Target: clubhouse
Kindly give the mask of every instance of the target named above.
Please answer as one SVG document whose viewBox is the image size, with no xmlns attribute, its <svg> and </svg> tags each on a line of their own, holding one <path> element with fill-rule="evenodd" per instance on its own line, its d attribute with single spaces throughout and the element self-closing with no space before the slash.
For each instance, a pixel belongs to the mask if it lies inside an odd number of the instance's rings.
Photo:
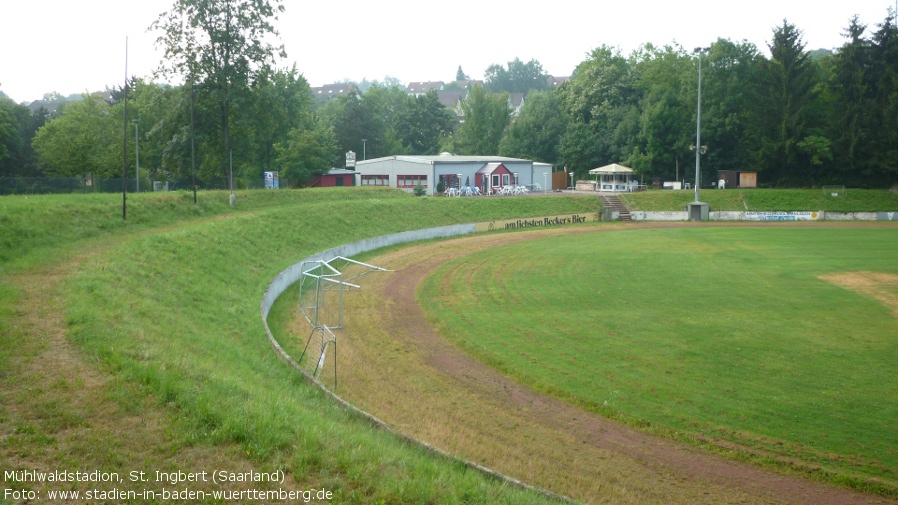
<svg viewBox="0 0 898 505">
<path fill-rule="evenodd" d="M 357 179 L 353 182 L 361 186 L 387 186 L 399 188 L 411 192 L 418 186 L 422 187 L 428 196 L 436 194 L 438 185 L 443 191 L 452 188 L 477 187 L 482 194 L 491 194 L 496 193 L 506 186 L 526 186 L 531 190 L 543 188 L 547 183 L 551 185 L 552 165 L 522 159 L 494 156 L 456 156 L 445 153 L 437 156 L 400 155 L 360 161 L 356 161 L 355 171 Z"/>
</svg>

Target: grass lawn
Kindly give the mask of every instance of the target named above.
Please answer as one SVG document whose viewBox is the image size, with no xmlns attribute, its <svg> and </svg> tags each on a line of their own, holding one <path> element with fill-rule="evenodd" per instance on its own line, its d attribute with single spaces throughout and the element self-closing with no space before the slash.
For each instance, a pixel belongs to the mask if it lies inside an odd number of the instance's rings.
<svg viewBox="0 0 898 505">
<path fill-rule="evenodd" d="M 849 189 L 840 196 L 835 198 L 824 193 L 822 189 L 813 190 L 793 189 L 729 189 L 725 190 L 703 189 L 700 193 L 701 200 L 708 203 L 712 211 L 814 211 L 851 212 L 898 211 L 898 191 Z M 630 203 L 633 210 L 642 211 L 660 211 L 683 210 L 685 205 L 695 200 L 694 190 L 651 190 L 648 191 L 623 195 Z"/>
<path fill-rule="evenodd" d="M 898 382 L 894 381 L 898 352 L 898 236 L 894 228 L 706 227 L 640 230 L 545 239 L 491 249 L 453 260 L 432 275 L 419 292 L 419 299 L 442 332 L 477 356 L 527 384 L 648 430 L 709 445 L 757 461 L 798 468 L 825 479 L 892 494 L 898 489 L 898 434 L 893 425 L 898 413 Z"/>
<path fill-rule="evenodd" d="M 359 188 L 238 192 L 237 209 L 228 207 L 226 192 L 203 192 L 195 207 L 190 193 L 130 196 L 127 221 L 122 221 L 120 195 L 17 196 L 0 199 L 0 472 L 33 468 L 130 471 L 239 469 L 251 464 L 261 471 L 284 470 L 293 480 L 291 489 L 325 488 L 341 503 L 546 503 L 545 496 L 516 488 L 410 445 L 340 408 L 276 356 L 260 322 L 259 302 L 269 281 L 286 266 L 320 250 L 361 239 L 418 228 L 500 218 L 597 211 L 596 197 L 476 199 L 416 198 L 398 190 Z M 41 364 L 64 349 L 80 375 L 72 376 L 69 369 Z M 150 438 L 130 435 L 142 418 L 155 432 Z M 49 294 L 29 292 L 28 286 L 40 280 Z"/>
</svg>

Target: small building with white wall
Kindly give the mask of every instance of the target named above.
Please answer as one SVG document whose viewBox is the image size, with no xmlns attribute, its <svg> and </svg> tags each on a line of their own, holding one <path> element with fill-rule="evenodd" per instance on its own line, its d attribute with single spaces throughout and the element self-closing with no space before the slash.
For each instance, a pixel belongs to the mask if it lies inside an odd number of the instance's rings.
<svg viewBox="0 0 898 505">
<path fill-rule="evenodd" d="M 512 185 L 528 186 L 533 189 L 534 182 L 542 187 L 545 167 L 551 172 L 551 166 L 535 163 L 529 160 L 495 156 L 458 156 L 445 154 L 441 155 L 399 155 L 360 161 L 356 161 L 356 186 L 387 186 L 399 188 L 411 192 L 419 185 L 424 188 L 427 195 L 436 195 L 437 186 L 441 181 L 444 189 L 468 186 L 479 188 L 484 192 Z"/>
<path fill-rule="evenodd" d="M 597 176 L 596 191 L 621 192 L 635 191 L 638 185 L 633 177 L 634 171 L 627 167 L 617 164 L 612 164 L 593 169 L 588 172 L 591 175 Z"/>
</svg>

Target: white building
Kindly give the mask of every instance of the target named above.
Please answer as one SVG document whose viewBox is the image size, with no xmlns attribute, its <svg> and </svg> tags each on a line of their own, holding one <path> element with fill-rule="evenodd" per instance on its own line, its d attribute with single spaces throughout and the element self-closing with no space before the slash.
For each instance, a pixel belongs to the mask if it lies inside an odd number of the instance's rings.
<svg viewBox="0 0 898 505">
<path fill-rule="evenodd" d="M 356 162 L 357 179 L 356 184 L 362 186 L 389 186 L 403 189 L 410 192 L 419 185 L 425 189 L 427 195 L 436 194 L 437 186 L 442 181 L 442 188 L 477 187 L 483 192 L 494 191 L 505 186 L 516 185 L 527 186 L 534 190 L 534 183 L 543 186 L 544 172 L 551 172 L 551 166 L 528 160 L 495 156 L 456 156 L 446 154 L 437 156 L 424 156 L 406 155 L 392 156 Z"/>
</svg>

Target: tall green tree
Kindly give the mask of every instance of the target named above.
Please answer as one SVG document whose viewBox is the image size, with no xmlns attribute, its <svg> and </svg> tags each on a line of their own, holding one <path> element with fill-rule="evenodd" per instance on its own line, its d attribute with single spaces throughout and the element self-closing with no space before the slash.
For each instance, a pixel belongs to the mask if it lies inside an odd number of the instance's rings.
<svg viewBox="0 0 898 505">
<path fill-rule="evenodd" d="M 623 160 L 640 174 L 673 178 L 676 174 L 678 160 L 684 158 L 689 151 L 689 146 L 695 142 L 695 103 L 697 79 L 694 59 L 680 46 L 667 46 L 660 48 L 646 44 L 636 56 L 631 58 L 638 69 L 636 85 L 640 96 L 638 107 L 640 112 L 639 129 L 630 156 Z"/>
<path fill-rule="evenodd" d="M 343 167 L 345 163 L 344 153 L 351 150 L 357 153 L 357 159 L 362 160 L 364 151 L 369 159 L 379 156 L 389 136 L 383 127 L 383 123 L 376 118 L 370 109 L 363 104 L 361 96 L 356 89 L 351 92 L 340 96 L 329 101 L 318 109 L 318 114 L 324 122 L 332 127 L 339 148 L 339 152 L 332 161 L 334 167 Z"/>
<path fill-rule="evenodd" d="M 557 91 L 568 120 L 568 126 L 561 142 L 561 153 L 562 161 L 578 171 L 628 159 L 634 151 L 634 144 L 639 133 L 639 101 L 642 93 L 638 85 L 638 67 L 622 55 L 618 49 L 604 45 L 591 51 L 587 59 L 579 64 L 570 80 L 562 84 Z"/>
<path fill-rule="evenodd" d="M 412 98 L 404 113 L 399 118 L 398 134 L 404 149 L 408 154 L 425 155 L 433 155 L 438 154 L 442 139 L 452 134 L 455 123 L 454 116 L 440 103 L 436 90 L 430 90 L 426 95 L 422 95 Z"/>
<path fill-rule="evenodd" d="M 830 112 L 831 116 L 831 135 L 840 175 L 850 175 L 867 169 L 873 149 L 873 109 L 872 91 L 869 87 L 872 61 L 872 49 L 870 41 L 863 36 L 867 27 L 859 23 L 858 17 L 854 15 L 844 35 L 848 39 L 839 49 L 834 58 L 833 67 L 827 90 L 832 96 Z"/>
<path fill-rule="evenodd" d="M 820 175 L 815 167 L 821 165 L 830 155 L 829 140 L 823 135 L 818 107 L 820 77 L 814 63 L 806 51 L 801 32 L 793 25 L 784 20 L 783 25 L 774 30 L 773 41 L 769 46 L 771 58 L 761 60 L 755 121 L 758 140 L 756 155 L 759 168 L 767 180 L 775 183 L 793 185 L 813 180 Z"/>
<path fill-rule="evenodd" d="M 237 170 L 242 176 L 254 179 L 261 179 L 265 171 L 278 170 L 276 160 L 279 156 L 274 146 L 286 140 L 289 132 L 294 129 L 309 129 L 315 121 L 312 110 L 313 99 L 310 86 L 304 77 L 294 67 L 288 70 L 264 69 L 257 74 L 245 98 L 236 103 L 237 117 L 234 123 L 237 134 L 235 140 L 235 149 L 241 152 L 241 162 Z"/>
<path fill-rule="evenodd" d="M 519 58 L 515 58 L 504 67 L 498 64 L 490 65 L 485 72 L 485 87 L 487 91 L 494 93 L 506 92 L 511 93 L 527 93 L 532 90 L 542 90 L 548 88 L 548 74 L 544 71 L 540 62 L 534 59 L 526 63 L 522 62 Z"/>
<path fill-rule="evenodd" d="M 702 172 L 716 179 L 716 170 L 743 170 L 752 169 L 750 153 L 753 149 L 749 130 L 751 126 L 750 117 L 746 112 L 754 109 L 756 105 L 750 83 L 757 81 L 761 56 L 756 46 L 746 41 L 735 43 L 726 39 L 719 39 L 712 44 L 703 59 L 702 80 L 702 144 L 709 147 L 701 162 L 712 170 Z"/>
<path fill-rule="evenodd" d="M 512 110 L 509 106 L 507 93 L 496 94 L 492 93 L 486 93 L 482 85 L 476 84 L 461 103 L 461 107 L 463 114 L 463 122 L 455 133 L 453 141 L 453 148 L 456 154 L 467 155 L 497 155 L 499 151 L 499 145 L 506 128 L 510 123 Z"/>
<path fill-rule="evenodd" d="M 81 102 L 70 103 L 59 117 L 51 120 L 38 130 L 33 141 L 33 145 L 39 161 L 44 167 L 44 173 L 48 175 L 70 177 L 88 173 L 96 177 L 114 177 L 122 172 L 122 135 L 121 128 L 123 110 L 119 107 L 114 109 L 98 95 L 86 95 Z M 131 164 L 134 160 L 126 160 Z"/>
<path fill-rule="evenodd" d="M 534 160 L 552 164 L 558 164 L 560 159 L 559 146 L 567 124 L 560 101 L 553 90 L 532 91 L 528 96 L 519 114 L 513 120 L 502 139 L 499 151 L 500 155 Z"/>
<path fill-rule="evenodd" d="M 268 41 L 279 35 L 272 23 L 284 9 L 280 0 L 176 0 L 170 10 L 161 15 L 149 28 L 160 33 L 156 42 L 164 48 L 164 58 L 159 70 L 162 75 L 183 77 L 188 83 L 201 83 L 202 93 L 210 97 L 216 105 L 220 127 L 221 142 L 220 175 L 226 175 L 229 153 L 232 147 L 231 128 L 234 105 L 238 94 L 246 92 L 254 75 L 273 63 L 275 55 L 286 56 L 282 46 L 276 46 Z"/>
<path fill-rule="evenodd" d="M 341 154 L 332 128 L 320 121 L 316 120 L 308 124 L 291 129 L 286 138 L 274 146 L 277 156 L 276 162 L 281 178 L 287 180 L 292 187 L 302 187 L 309 183 L 315 173 L 323 173 L 334 166 L 333 161 Z"/>
<path fill-rule="evenodd" d="M 894 14 L 890 13 L 872 36 L 871 59 L 871 69 L 868 73 L 867 86 L 872 92 L 872 117 L 871 134 L 873 138 L 870 163 L 866 169 L 862 170 L 859 184 L 885 186 L 898 184 L 898 27 L 896 27 Z"/>
<path fill-rule="evenodd" d="M 4 96 L 0 96 L 0 176 L 36 176 L 40 175 L 31 143 L 38 128 L 43 125 L 49 114 L 43 107 L 34 113 L 27 107 L 15 103 L 10 99 Z"/>
</svg>

